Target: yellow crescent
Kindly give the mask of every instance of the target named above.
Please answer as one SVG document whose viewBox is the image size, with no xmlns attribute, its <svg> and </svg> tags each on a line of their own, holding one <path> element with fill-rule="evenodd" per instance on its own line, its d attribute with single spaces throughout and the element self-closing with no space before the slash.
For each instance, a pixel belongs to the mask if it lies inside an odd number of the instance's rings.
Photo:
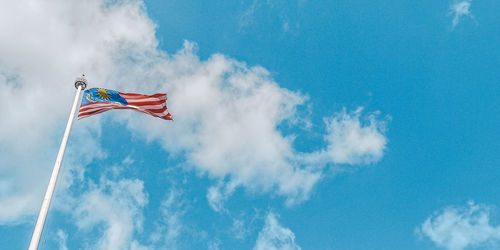
<svg viewBox="0 0 500 250">
<path fill-rule="evenodd" d="M 87 99 L 88 100 L 91 102 L 98 102 L 96 101 L 91 99 L 90 96 L 90 92 L 89 95 L 88 93 L 86 97 Z"/>
</svg>

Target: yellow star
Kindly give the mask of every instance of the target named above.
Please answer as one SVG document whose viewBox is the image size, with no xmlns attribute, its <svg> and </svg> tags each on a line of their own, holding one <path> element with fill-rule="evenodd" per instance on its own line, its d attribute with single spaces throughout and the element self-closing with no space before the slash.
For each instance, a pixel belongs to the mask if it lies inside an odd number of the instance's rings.
<svg viewBox="0 0 500 250">
<path fill-rule="evenodd" d="M 110 100 L 111 98 L 110 94 L 106 91 L 108 90 L 102 89 L 98 89 L 97 93 L 100 98 L 106 100 Z"/>
</svg>

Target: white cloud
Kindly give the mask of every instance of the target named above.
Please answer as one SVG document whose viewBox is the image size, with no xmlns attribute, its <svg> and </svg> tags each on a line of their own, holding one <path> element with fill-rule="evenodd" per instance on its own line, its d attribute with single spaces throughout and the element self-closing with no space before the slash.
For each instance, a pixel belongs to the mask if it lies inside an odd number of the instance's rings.
<svg viewBox="0 0 500 250">
<path fill-rule="evenodd" d="M 467 207 L 447 207 L 440 211 L 437 211 L 431 216 L 420 226 L 416 230 L 417 234 L 425 236 L 434 242 L 437 246 L 449 249 L 462 249 L 470 247 L 498 246 L 500 242 L 500 226 L 494 226 L 490 224 L 490 213 L 491 207 L 480 204 L 474 204 L 474 202 L 469 202 Z"/>
<path fill-rule="evenodd" d="M 135 162 L 134 159 L 133 159 L 129 156 L 127 156 L 122 162 L 122 164 L 129 165 L 134 163 Z"/>
<path fill-rule="evenodd" d="M 220 249 L 221 241 L 218 239 L 214 239 L 216 240 L 209 241 L 208 244 L 208 249 L 211 250 L 218 250 Z"/>
<path fill-rule="evenodd" d="M 223 203 L 236 187 L 241 186 L 260 192 L 274 192 L 286 197 L 289 205 L 306 200 L 315 184 L 321 179 L 324 166 L 329 163 L 338 163 L 355 164 L 376 162 L 382 157 L 386 142 L 383 132 L 386 123 L 377 120 L 374 114 L 370 115 L 366 125 L 361 123 L 361 109 L 352 114 L 341 113 L 331 119 L 327 119 L 331 158 L 326 161 L 318 161 L 315 154 L 297 152 L 293 146 L 294 135 L 284 136 L 277 126 L 283 123 L 292 123 L 302 118 L 298 117 L 297 107 L 305 103 L 307 98 L 299 93 L 279 87 L 262 67 L 250 67 L 221 55 L 214 55 L 203 63 L 195 54 L 196 45 L 186 41 L 184 48 L 171 58 L 175 60 L 161 62 L 176 68 L 174 75 L 169 68 L 162 68 L 161 80 L 154 82 L 165 82 L 160 88 L 167 89 L 169 94 L 169 105 L 175 120 L 172 124 L 150 119 L 137 119 L 137 114 L 121 112 L 120 116 L 127 121 L 130 129 L 152 140 L 159 140 L 167 151 L 177 153 L 184 153 L 190 165 L 218 181 L 226 180 L 225 187 L 220 184 L 209 189 L 207 196 L 211 206 L 221 212 Z M 155 71 L 151 73 L 149 66 L 143 69 L 146 75 L 159 74 Z"/>
<path fill-rule="evenodd" d="M 302 248 L 295 243 L 295 235 L 291 230 L 280 225 L 273 213 L 269 213 L 266 219 L 265 225 L 261 232 L 259 232 L 258 237 L 254 250 L 299 250 Z"/>
<path fill-rule="evenodd" d="M 238 215 L 232 215 L 231 213 L 227 213 L 231 216 L 232 223 L 228 230 L 235 239 L 240 240 L 246 240 L 258 229 L 262 230 L 260 223 L 263 219 L 267 217 L 269 213 L 263 215 L 261 210 L 255 207 L 252 212 L 243 211 Z"/>
<path fill-rule="evenodd" d="M 89 246 L 95 249 L 119 249 L 130 248 L 133 242 L 132 237 L 135 232 L 142 230 L 143 217 L 142 210 L 148 202 L 147 194 L 143 190 L 143 182 L 139 180 L 121 179 L 116 181 L 103 177 L 98 185 L 94 185 L 90 190 L 81 195 L 73 205 L 73 215 L 76 224 L 81 231 L 88 231 L 103 227 L 102 237 L 98 239 L 95 246 Z M 137 241 L 133 245 L 137 247 Z"/>
<path fill-rule="evenodd" d="M 0 223 L 19 223 L 31 219 L 39 208 L 50 174 L 75 91 L 72 86 L 74 78 L 84 72 L 91 75 L 89 79 L 92 85 L 99 84 L 104 87 L 111 87 L 116 81 L 110 79 L 114 70 L 114 57 L 120 48 L 134 48 L 138 50 L 146 50 L 155 47 L 154 26 L 144 13 L 141 1 L 129 1 L 113 4 L 105 3 L 99 0 L 81 1 L 64 1 L 36 2 L 19 0 L 21 1 L 2 2 L 0 10 L 0 70 L 0 112 L 4 118 L 0 124 L 0 205 Z M 74 129 L 69 141 L 68 150 L 62 170 L 78 174 L 81 178 L 82 169 L 78 170 L 78 166 L 83 166 L 93 157 L 99 157 L 100 147 L 91 131 L 100 126 L 99 119 L 95 119 L 91 122 L 75 122 Z M 87 147 L 72 147 L 81 138 Z M 58 189 L 65 186 L 64 181 L 58 183 Z M 66 184 L 70 184 L 71 178 L 66 178 Z M 71 159 L 78 156 L 78 161 Z M 77 166 L 68 163 L 75 162 Z M 93 145 L 98 146 L 90 150 Z"/>
<path fill-rule="evenodd" d="M 167 151 L 185 153 L 190 164 L 213 178 L 221 180 L 228 179 L 231 186 L 244 186 L 250 189 L 267 192 L 274 191 L 293 200 L 302 200 L 306 198 L 313 185 L 318 181 L 321 175 L 320 171 L 306 168 L 295 161 L 296 153 L 292 145 L 293 139 L 283 135 L 278 128 L 279 123 L 296 120 L 297 106 L 305 102 L 306 98 L 298 93 L 281 88 L 271 79 L 268 72 L 260 67 L 250 67 L 221 55 L 215 55 L 205 62 L 200 62 L 193 50 L 195 45 L 186 42 L 185 48 L 173 57 L 176 61 L 164 62 L 176 66 L 176 75 L 163 75 L 164 88 L 169 91 L 169 106 L 174 116 L 175 122 L 169 123 L 147 119 L 136 119 L 135 114 L 126 114 L 129 128 L 142 134 L 146 137 L 159 140 Z M 212 191 L 209 195 L 216 194 Z"/>
<path fill-rule="evenodd" d="M 144 218 L 143 209 L 148 203 L 147 195 L 143 187 L 143 182 L 139 180 L 123 179 L 115 181 L 102 177 L 99 185 L 89 184 L 92 188 L 76 199 L 72 200 L 70 210 L 66 213 L 72 213 L 80 234 L 92 231 L 99 231 L 101 235 L 93 246 L 87 244 L 86 248 L 95 249 L 129 249 L 133 250 L 152 249 L 181 249 L 184 244 L 179 239 L 188 228 L 182 222 L 183 216 L 188 210 L 186 202 L 182 197 L 182 193 L 174 188 L 169 189 L 165 198 L 161 203 L 159 208 L 160 216 L 150 219 L 152 232 L 144 235 L 143 230 Z M 138 234 L 143 238 L 137 238 Z"/>
<path fill-rule="evenodd" d="M 260 8 L 261 2 L 260 4 L 259 0 L 253 0 L 252 4 L 246 9 L 240 17 L 239 24 L 241 28 L 245 27 L 253 23 L 255 18 L 254 15 L 255 15 L 255 11 Z"/>
<path fill-rule="evenodd" d="M 167 197 L 161 204 L 160 209 L 162 216 L 158 221 L 156 230 L 151 236 L 151 240 L 154 245 L 163 246 L 167 246 L 167 249 L 181 249 L 179 246 L 179 238 L 181 234 L 185 229 L 182 220 L 183 216 L 187 211 L 185 203 L 185 200 L 181 197 L 182 193 L 174 188 L 171 188 L 168 193 Z M 149 247 L 152 248 L 159 249 L 162 247 Z"/>
<path fill-rule="evenodd" d="M 266 15 L 267 19 L 262 23 L 268 26 L 271 21 L 269 18 L 278 18 L 281 25 L 281 31 L 284 33 L 291 32 L 295 33 L 299 30 L 300 25 L 297 18 L 291 20 L 290 16 L 294 13 L 300 12 L 300 9 L 305 5 L 307 1 L 299 0 L 296 2 L 289 1 L 285 1 L 253 0 L 252 2 L 239 17 L 239 24 L 240 30 L 242 30 L 257 23 L 256 20 L 256 16 L 264 12 L 264 11 L 269 11 L 273 15 Z M 295 25 L 290 25 L 293 23 Z"/>
<path fill-rule="evenodd" d="M 57 241 L 59 245 L 59 250 L 68 250 L 68 248 L 66 244 L 67 240 L 67 235 L 63 230 L 59 229 L 58 229 L 56 234 L 57 238 Z"/>
<path fill-rule="evenodd" d="M 233 217 L 233 223 L 231 229 L 231 230 L 233 233 L 235 238 L 238 239 L 242 240 L 245 239 L 249 232 L 249 230 L 247 227 L 247 226 L 243 220 L 235 219 Z"/>
<path fill-rule="evenodd" d="M 0 150 L 0 169 L 4 169 L 4 175 L 0 176 L 0 206 L 4 208 L 0 210 L 0 224 L 15 224 L 25 222 L 33 223 L 33 216 L 38 212 L 53 166 L 57 151 L 56 140 L 46 142 L 48 146 L 39 145 L 39 148 L 33 148 L 33 153 L 20 152 L 10 149 L 3 151 Z M 100 133 L 97 129 L 80 127 L 75 126 L 72 132 L 64 161 L 65 163 L 60 173 L 55 195 L 57 196 L 61 190 L 68 188 L 74 181 L 83 181 L 84 166 L 94 159 L 106 157 L 104 151 L 95 138 Z M 20 140 L 29 140 L 20 134 Z M 86 145 L 86 147 L 80 147 L 80 145 Z"/>
<path fill-rule="evenodd" d="M 368 116 L 368 120 L 364 125 L 360 119 L 362 108 L 358 108 L 357 110 L 351 113 L 346 113 L 346 109 L 332 117 L 324 120 L 327 124 L 328 135 L 326 135 L 326 139 L 329 143 L 327 152 L 333 162 L 343 164 L 358 164 L 362 163 L 367 164 L 380 160 L 387 143 L 387 140 L 384 134 L 386 127 L 386 122 L 376 119 L 377 112 Z"/>
<path fill-rule="evenodd" d="M 468 17 L 473 18 L 470 9 L 471 4 L 471 0 L 466 0 L 464 1 L 456 2 L 451 5 L 450 8 L 449 14 L 454 16 L 453 17 L 452 24 L 452 28 L 455 28 L 459 23 L 462 18 Z"/>
<path fill-rule="evenodd" d="M 210 187 L 207 192 L 206 198 L 207 198 L 209 204 L 213 210 L 218 212 L 221 211 L 225 211 L 224 207 L 224 203 L 229 197 L 231 195 L 234 193 L 236 186 L 235 188 L 234 182 L 225 184 L 224 182 L 219 182 L 218 185 Z"/>
<path fill-rule="evenodd" d="M 130 250 L 146 250 L 151 249 L 146 246 L 141 245 L 140 243 L 135 240 L 131 242 Z"/>
</svg>

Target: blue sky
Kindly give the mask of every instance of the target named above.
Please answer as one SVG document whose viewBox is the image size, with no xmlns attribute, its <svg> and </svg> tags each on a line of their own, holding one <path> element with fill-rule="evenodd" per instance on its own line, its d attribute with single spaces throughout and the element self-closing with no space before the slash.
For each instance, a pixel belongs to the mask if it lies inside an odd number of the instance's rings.
<svg viewBox="0 0 500 250">
<path fill-rule="evenodd" d="M 27 249 L 42 198 L 55 159 L 74 93 L 73 80 L 84 72 L 91 86 L 145 94 L 168 92 L 168 107 L 175 119 L 172 123 L 130 111 L 114 111 L 75 121 L 55 194 L 39 249 L 498 249 L 500 245 L 500 195 L 498 181 L 500 174 L 500 91 L 499 6 L 494 0 L 448 1 L 287 1 L 262 0 L 242 1 L 69 1 L 33 2 L 25 0 L 0 4 L 0 112 L 3 117 L 0 126 L 0 245 L 2 249 Z"/>
</svg>

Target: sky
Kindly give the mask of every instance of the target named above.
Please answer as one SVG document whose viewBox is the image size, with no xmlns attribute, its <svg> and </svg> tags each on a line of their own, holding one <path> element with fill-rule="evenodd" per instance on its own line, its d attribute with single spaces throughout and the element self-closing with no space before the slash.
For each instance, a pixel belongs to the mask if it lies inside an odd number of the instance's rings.
<svg viewBox="0 0 500 250">
<path fill-rule="evenodd" d="M 0 2 L 0 210 L 0 249 L 27 249 L 72 104 L 75 78 L 85 74 L 90 86 L 143 94 L 168 93 L 167 105 L 175 121 L 166 121 L 129 110 L 114 110 L 74 122 L 52 204 L 46 222 L 39 249 L 441 249 L 500 249 L 500 118 L 500 32 L 499 5 L 495 0 L 435 1 L 311 1 L 307 0 L 187 1 L 132 0 L 46 1 L 21 0 Z"/>
</svg>

